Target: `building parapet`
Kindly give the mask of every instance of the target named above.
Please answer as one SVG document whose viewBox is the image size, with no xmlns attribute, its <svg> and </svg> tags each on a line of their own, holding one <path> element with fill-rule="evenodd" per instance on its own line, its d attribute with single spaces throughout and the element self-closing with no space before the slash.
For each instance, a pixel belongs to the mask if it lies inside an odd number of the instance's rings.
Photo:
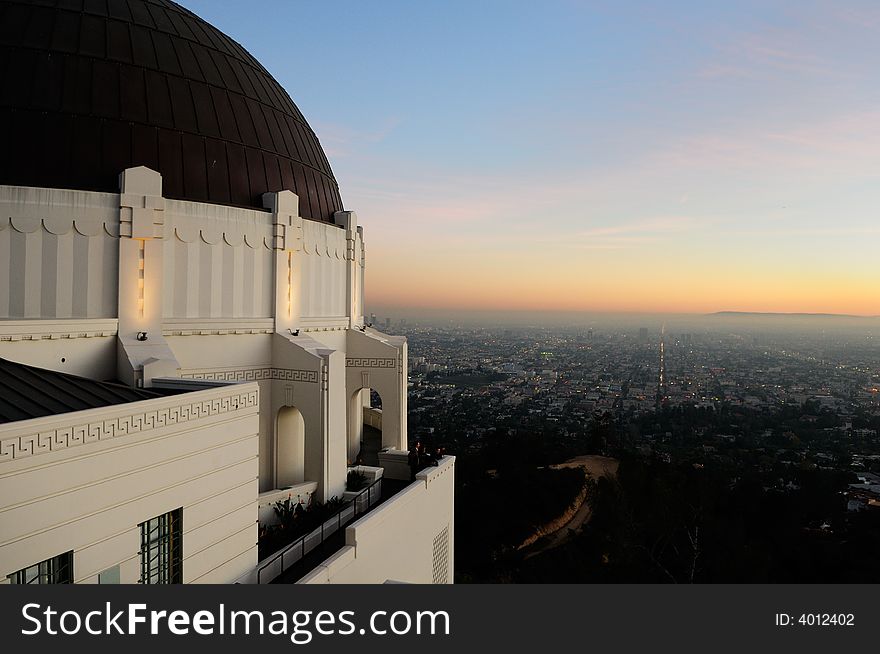
<svg viewBox="0 0 880 654">
<path fill-rule="evenodd" d="M 118 328 L 118 320 L 114 318 L 103 319 L 47 319 L 25 320 L 0 320 L 0 341 L 42 340 L 68 339 L 116 336 Z"/>
<path fill-rule="evenodd" d="M 16 463 L 37 455 L 57 454 L 80 446 L 99 443 L 117 442 L 125 437 L 192 422 L 220 417 L 229 418 L 230 414 L 239 413 L 243 416 L 258 413 L 259 391 L 257 384 L 242 384 L 179 394 L 168 397 L 134 402 L 114 406 L 70 412 L 51 416 L 13 422 L 0 425 L 0 464 Z"/>
<path fill-rule="evenodd" d="M 413 583 L 452 583 L 454 532 L 454 474 L 455 456 L 445 456 L 439 463 L 418 473 L 415 481 L 372 511 L 346 528 L 346 545 L 297 582 L 308 584 L 337 583 L 382 583 L 391 580 Z"/>
</svg>

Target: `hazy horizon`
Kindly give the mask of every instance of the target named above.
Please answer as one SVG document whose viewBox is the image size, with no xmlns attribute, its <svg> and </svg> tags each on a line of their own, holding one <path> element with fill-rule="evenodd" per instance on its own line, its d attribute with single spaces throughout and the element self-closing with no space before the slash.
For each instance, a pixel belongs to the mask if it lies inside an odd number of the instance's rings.
<svg viewBox="0 0 880 654">
<path fill-rule="evenodd" d="M 382 307 L 368 307 L 367 322 L 374 313 L 378 321 L 377 328 L 382 329 L 386 318 L 392 318 L 392 330 L 398 328 L 402 318 L 409 324 L 436 326 L 459 326 L 493 328 L 536 326 L 543 327 L 567 327 L 632 328 L 646 327 L 657 330 L 664 326 L 669 330 L 743 328 L 747 330 L 772 330 L 807 331 L 822 330 L 863 331 L 880 336 L 880 316 L 860 316 L 836 314 L 770 313 L 735 312 L 693 313 L 564 311 L 473 310 L 469 309 Z"/>
</svg>

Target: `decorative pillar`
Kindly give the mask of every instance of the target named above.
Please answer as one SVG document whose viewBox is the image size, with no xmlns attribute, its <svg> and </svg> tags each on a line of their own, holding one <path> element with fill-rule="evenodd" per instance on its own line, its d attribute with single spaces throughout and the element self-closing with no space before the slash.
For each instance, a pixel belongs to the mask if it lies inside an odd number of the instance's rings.
<svg viewBox="0 0 880 654">
<path fill-rule="evenodd" d="M 363 230 L 363 226 L 358 226 L 357 229 L 359 248 L 356 252 L 358 259 L 356 270 L 358 275 L 359 287 L 359 302 L 358 313 L 361 317 L 362 323 L 364 320 L 363 316 L 366 314 L 365 307 L 365 250 Z"/>
<path fill-rule="evenodd" d="M 162 179 L 159 173 L 145 167 L 127 168 L 120 176 L 120 230 L 119 249 L 117 373 L 120 379 L 133 386 L 150 386 L 153 377 L 175 375 L 179 366 L 162 335 L 163 259 L 163 241 L 165 221 L 165 202 L 162 196 Z"/>
<path fill-rule="evenodd" d="M 400 427 L 399 439 L 397 445 L 398 449 L 408 451 L 408 343 L 404 338 L 398 354 L 397 368 L 399 405 L 398 410 L 398 419 Z"/>
<path fill-rule="evenodd" d="M 272 245 L 275 261 L 275 332 L 288 336 L 288 330 L 296 330 L 299 326 L 301 315 L 301 261 L 297 254 L 302 248 L 303 228 L 298 209 L 299 197 L 291 191 L 284 191 L 262 194 L 263 206 L 272 211 L 273 237 Z"/>
<path fill-rule="evenodd" d="M 346 246 L 346 252 L 345 256 L 347 276 L 347 306 L 346 313 L 349 320 L 348 327 L 355 328 L 363 325 L 363 318 L 359 300 L 360 294 L 358 270 L 360 263 L 361 255 L 357 247 L 358 226 L 356 213 L 352 211 L 340 211 L 334 213 L 334 222 L 345 230 Z"/>
</svg>

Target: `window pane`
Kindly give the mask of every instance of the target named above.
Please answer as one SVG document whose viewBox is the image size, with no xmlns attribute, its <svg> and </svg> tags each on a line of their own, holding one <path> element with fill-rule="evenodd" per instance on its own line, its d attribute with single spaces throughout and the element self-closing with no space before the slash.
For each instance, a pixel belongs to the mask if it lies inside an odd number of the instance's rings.
<svg viewBox="0 0 880 654">
<path fill-rule="evenodd" d="M 72 569 L 73 557 L 74 552 L 70 551 L 26 568 L 8 576 L 11 583 L 16 584 L 68 584 L 73 583 L 73 573 Z"/>
<path fill-rule="evenodd" d="M 119 564 L 100 573 L 98 577 L 98 584 L 120 584 L 120 569 Z"/>
<path fill-rule="evenodd" d="M 182 583 L 182 549 L 180 545 L 182 541 L 182 508 L 173 511 L 140 524 L 141 534 L 141 583 L 154 584 Z"/>
</svg>

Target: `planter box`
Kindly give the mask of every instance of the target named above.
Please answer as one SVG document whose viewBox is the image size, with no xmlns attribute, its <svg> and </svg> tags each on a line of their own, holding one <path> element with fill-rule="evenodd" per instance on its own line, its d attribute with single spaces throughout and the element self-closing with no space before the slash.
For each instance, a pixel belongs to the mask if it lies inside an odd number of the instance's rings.
<svg viewBox="0 0 880 654">
<path fill-rule="evenodd" d="M 282 502 L 290 497 L 291 501 L 300 503 L 307 506 L 312 495 L 317 490 L 317 482 L 305 482 L 282 489 L 277 489 L 261 493 L 258 497 L 258 518 L 260 523 L 265 525 L 278 524 L 278 519 L 274 511 L 274 506 L 276 502 Z"/>
<path fill-rule="evenodd" d="M 411 472 L 408 461 L 408 452 L 402 450 L 388 449 L 379 452 L 378 455 L 380 465 L 384 470 L 384 476 L 388 478 L 406 481 L 409 481 L 411 477 Z"/>
</svg>

